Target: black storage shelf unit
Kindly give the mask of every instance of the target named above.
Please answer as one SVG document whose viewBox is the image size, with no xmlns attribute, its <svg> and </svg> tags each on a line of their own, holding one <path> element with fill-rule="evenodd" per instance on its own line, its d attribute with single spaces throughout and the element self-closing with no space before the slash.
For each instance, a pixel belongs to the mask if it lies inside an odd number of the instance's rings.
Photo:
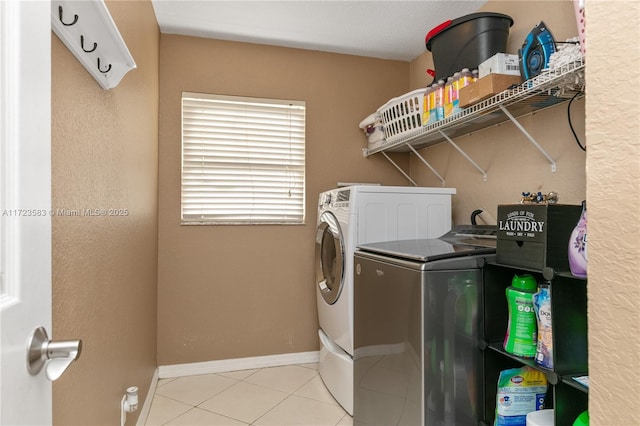
<svg viewBox="0 0 640 426">
<path fill-rule="evenodd" d="M 562 377 L 562 382 L 576 389 L 585 393 L 588 393 L 588 387 L 574 380 L 574 377 L 586 376 L 587 374 L 585 371 L 584 373 L 576 374 Z"/>
<path fill-rule="evenodd" d="M 588 409 L 588 388 L 574 380 L 573 377 L 588 375 L 587 316 L 587 280 L 573 276 L 567 272 L 557 272 L 550 268 L 542 270 L 531 270 L 493 263 L 485 266 L 483 301 L 484 316 L 483 333 L 485 384 L 484 388 L 485 418 L 486 424 L 493 424 L 496 405 L 497 381 L 500 371 L 525 365 L 532 367 L 544 373 L 549 381 L 549 389 L 544 408 L 555 408 L 555 425 L 571 425 L 580 413 Z M 551 282 L 551 290 L 554 366 L 552 371 L 536 364 L 533 358 L 522 358 L 506 352 L 502 347 L 508 323 L 508 310 L 505 292 L 515 274 L 521 275 L 529 272 L 540 282 L 547 280 Z"/>
</svg>

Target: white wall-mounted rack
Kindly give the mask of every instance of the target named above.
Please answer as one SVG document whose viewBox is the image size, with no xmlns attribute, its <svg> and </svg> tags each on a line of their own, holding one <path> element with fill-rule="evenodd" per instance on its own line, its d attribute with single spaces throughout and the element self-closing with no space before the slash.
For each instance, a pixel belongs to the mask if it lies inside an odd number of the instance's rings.
<svg viewBox="0 0 640 426">
<path fill-rule="evenodd" d="M 52 28 L 55 33 L 104 90 L 108 90 L 117 86 L 127 72 L 136 68 L 136 64 L 116 26 L 103 0 L 68 1 L 60 0 L 51 0 L 51 18 Z"/>
<path fill-rule="evenodd" d="M 546 71 L 514 88 L 503 92 L 464 109 L 459 113 L 429 125 L 409 131 L 393 137 L 376 147 L 363 149 L 363 155 L 367 157 L 381 152 L 413 185 L 417 184 L 386 154 L 393 152 L 413 152 L 438 178 L 444 187 L 445 181 L 417 150 L 446 141 L 465 157 L 483 176 L 483 180 L 487 181 L 487 173 L 456 144 L 452 139 L 510 120 L 542 154 L 550 163 L 552 172 L 556 172 L 556 163 L 542 147 L 525 129 L 516 118 L 568 101 L 577 93 L 582 96 L 584 89 L 584 58 L 553 70 Z"/>
</svg>

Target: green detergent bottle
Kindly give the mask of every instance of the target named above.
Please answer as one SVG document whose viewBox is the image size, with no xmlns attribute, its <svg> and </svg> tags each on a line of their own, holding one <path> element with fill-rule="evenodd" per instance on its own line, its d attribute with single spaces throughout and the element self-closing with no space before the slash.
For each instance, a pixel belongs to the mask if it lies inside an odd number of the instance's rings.
<svg viewBox="0 0 640 426">
<path fill-rule="evenodd" d="M 589 412 L 587 411 L 583 411 L 576 419 L 573 424 L 573 426 L 589 426 Z"/>
<path fill-rule="evenodd" d="M 505 335 L 504 346 L 505 351 L 518 356 L 529 358 L 533 358 L 536 354 L 537 342 L 537 320 L 533 302 L 533 296 L 537 289 L 537 281 L 532 275 L 526 274 L 521 276 L 515 275 L 510 286 L 506 289 L 509 317 L 506 336 Z"/>
</svg>

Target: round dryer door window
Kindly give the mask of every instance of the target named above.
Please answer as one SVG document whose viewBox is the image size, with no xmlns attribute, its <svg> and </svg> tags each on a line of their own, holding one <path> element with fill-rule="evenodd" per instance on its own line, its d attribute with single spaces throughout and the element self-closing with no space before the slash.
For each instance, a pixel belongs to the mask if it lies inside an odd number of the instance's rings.
<svg viewBox="0 0 640 426">
<path fill-rule="evenodd" d="M 329 304 L 335 303 L 339 297 L 342 290 L 344 271 L 344 244 L 342 234 L 339 223 L 334 215 L 329 212 L 325 212 L 321 215 L 316 236 L 316 281 L 320 292 L 325 302 Z"/>
</svg>

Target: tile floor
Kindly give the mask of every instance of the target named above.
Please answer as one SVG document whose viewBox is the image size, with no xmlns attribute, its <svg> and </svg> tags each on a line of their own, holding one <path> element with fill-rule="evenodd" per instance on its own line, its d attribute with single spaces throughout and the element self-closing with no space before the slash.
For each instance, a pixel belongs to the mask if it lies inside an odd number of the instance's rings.
<svg viewBox="0 0 640 426">
<path fill-rule="evenodd" d="M 293 425 L 298 426 L 353 425 L 352 419 L 334 399 L 324 385 L 318 373 L 317 364 L 302 364 L 249 370 L 235 371 L 223 373 L 199 375 L 159 380 L 146 425 L 150 426 L 171 425 L 207 426 L 230 425 Z"/>
</svg>

